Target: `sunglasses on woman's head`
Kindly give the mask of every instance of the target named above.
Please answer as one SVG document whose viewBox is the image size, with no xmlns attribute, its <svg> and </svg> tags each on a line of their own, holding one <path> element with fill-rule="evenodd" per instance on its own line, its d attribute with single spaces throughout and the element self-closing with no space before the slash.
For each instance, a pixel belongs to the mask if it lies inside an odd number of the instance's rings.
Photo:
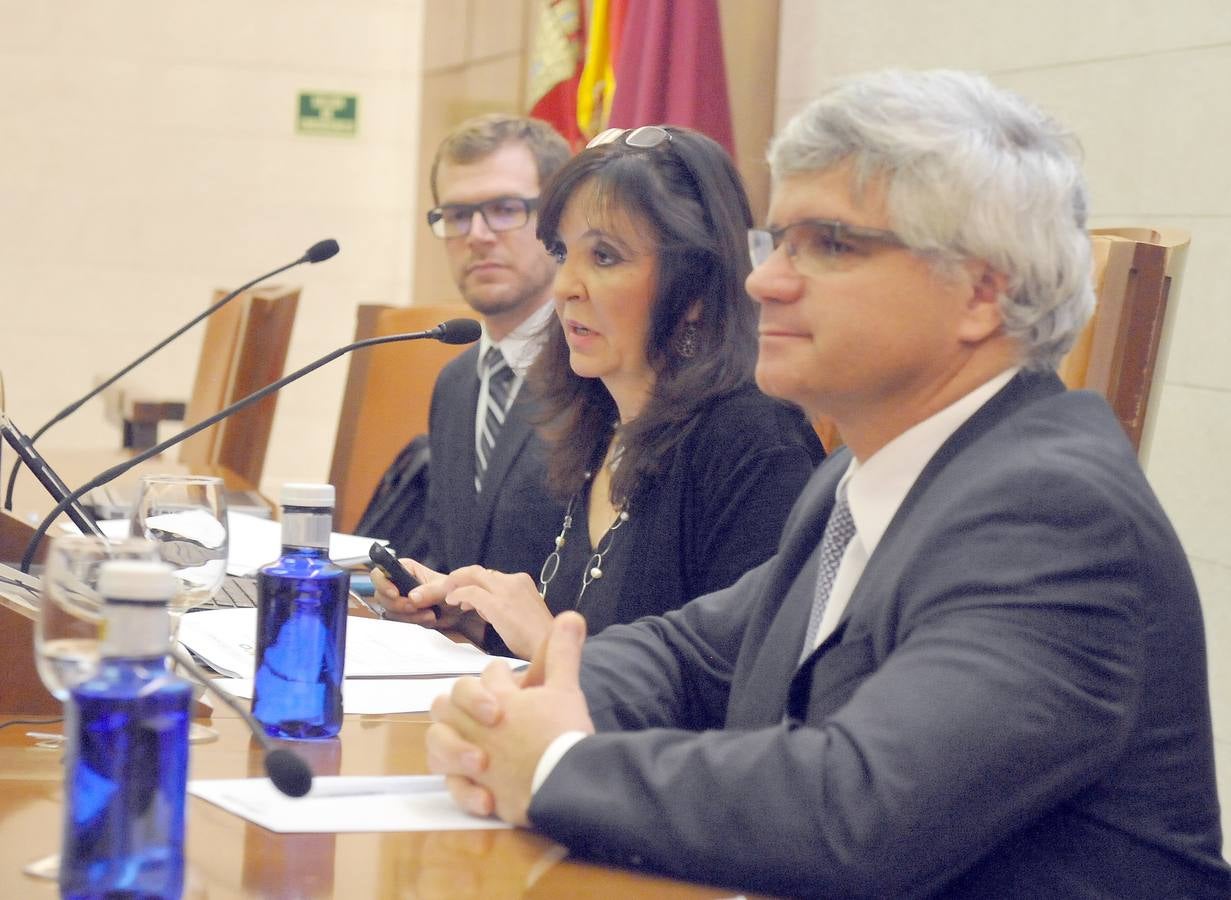
<svg viewBox="0 0 1231 900">
<path fill-rule="evenodd" d="M 610 143 L 622 138 L 625 145 L 640 149 L 650 149 L 659 145 L 665 141 L 671 142 L 672 138 L 671 134 L 665 127 L 654 125 L 649 125 L 631 129 L 609 128 L 598 134 L 586 145 L 586 149 L 590 149 Z"/>
</svg>

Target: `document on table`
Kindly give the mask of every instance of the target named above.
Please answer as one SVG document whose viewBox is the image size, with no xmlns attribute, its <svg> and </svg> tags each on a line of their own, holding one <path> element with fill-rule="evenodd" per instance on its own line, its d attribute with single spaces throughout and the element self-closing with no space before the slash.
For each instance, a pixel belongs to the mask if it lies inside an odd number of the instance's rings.
<svg viewBox="0 0 1231 900">
<path fill-rule="evenodd" d="M 4 601 L 0 606 L 7 605 L 29 620 L 37 618 L 39 605 L 40 581 L 37 577 L 32 576 L 0 563 L 0 596 Z"/>
<path fill-rule="evenodd" d="M 277 833 L 387 832 L 506 829 L 511 826 L 498 820 L 472 816 L 456 807 L 445 789 L 443 776 L 314 776 L 311 792 L 301 798 L 286 797 L 266 778 L 189 781 L 188 792 L 244 819 Z"/>
<path fill-rule="evenodd" d="M 480 673 L 494 658 L 470 645 L 455 643 L 441 633 L 413 624 L 351 616 L 347 622 L 345 674 L 347 678 L 392 678 L 456 676 Z M 252 678 L 254 673 L 257 610 L 249 608 L 196 611 L 185 615 L 180 624 L 178 636 L 181 643 L 220 673 L 235 678 Z M 508 659 L 515 668 L 524 664 L 521 660 Z"/>
<path fill-rule="evenodd" d="M 278 558 L 281 547 L 281 525 L 277 522 L 242 512 L 228 511 L 228 552 L 227 573 L 236 576 L 254 575 L 259 568 Z M 373 538 L 334 532 L 330 536 L 329 555 L 334 562 L 343 566 L 366 560 Z M 128 518 L 100 521 L 99 526 L 109 538 L 128 537 L 130 527 Z M 381 544 L 389 543 L 382 539 Z"/>
<path fill-rule="evenodd" d="M 342 690 L 344 713 L 356 715 L 380 715 L 429 711 L 433 700 L 438 696 L 450 692 L 458 678 L 381 679 L 344 679 Z M 247 679 L 220 678 L 212 680 L 212 685 L 221 688 L 236 697 L 250 700 L 253 695 L 253 680 Z"/>
<path fill-rule="evenodd" d="M 237 576 L 254 575 L 260 567 L 278 558 L 281 548 L 281 523 L 247 514 L 231 512 L 228 517 L 229 539 L 228 574 Z M 337 533 L 330 534 L 329 554 L 332 561 L 343 566 L 367 560 L 373 538 Z M 381 540 L 382 545 L 388 541 Z"/>
</svg>

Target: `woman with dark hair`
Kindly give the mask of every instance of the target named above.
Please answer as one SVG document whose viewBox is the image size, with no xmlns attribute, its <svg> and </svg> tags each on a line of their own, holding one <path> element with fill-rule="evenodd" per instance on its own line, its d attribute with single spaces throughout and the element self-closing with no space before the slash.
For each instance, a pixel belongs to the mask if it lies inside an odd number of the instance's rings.
<svg viewBox="0 0 1231 900">
<path fill-rule="evenodd" d="M 476 612 L 518 656 L 530 657 L 546 634 L 553 614 L 575 608 L 586 617 L 590 632 L 678 607 L 691 598 L 726 586 L 773 554 L 786 514 L 824 451 L 801 411 L 761 394 L 751 379 L 756 357 L 756 310 L 742 286 L 750 268 L 745 239 L 752 217 L 738 173 L 724 151 L 711 139 L 687 129 L 647 126 L 629 131 L 610 128 L 558 172 L 540 197 L 537 234 L 560 264 L 552 289 L 557 316 L 527 380 L 543 408 L 542 429 L 549 445 L 548 486 L 568 504 L 554 552 L 546 559 L 536 586 L 531 577 L 468 566 L 444 577 L 406 561 L 424 584 L 405 599 L 380 575 L 373 578 L 388 609 L 427 625 L 433 615 L 426 607 L 440 604 Z M 504 650 L 486 634 L 488 649 Z"/>
</svg>

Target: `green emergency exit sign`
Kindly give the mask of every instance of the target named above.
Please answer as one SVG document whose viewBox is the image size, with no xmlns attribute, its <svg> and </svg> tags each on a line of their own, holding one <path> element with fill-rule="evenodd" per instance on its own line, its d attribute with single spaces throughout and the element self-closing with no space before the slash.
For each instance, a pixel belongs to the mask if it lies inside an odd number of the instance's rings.
<svg viewBox="0 0 1231 900">
<path fill-rule="evenodd" d="M 349 137 L 355 136 L 357 129 L 357 114 L 358 100 L 357 95 L 327 92 L 305 92 L 299 92 L 297 108 L 297 131 L 304 134 L 327 135 Z"/>
</svg>

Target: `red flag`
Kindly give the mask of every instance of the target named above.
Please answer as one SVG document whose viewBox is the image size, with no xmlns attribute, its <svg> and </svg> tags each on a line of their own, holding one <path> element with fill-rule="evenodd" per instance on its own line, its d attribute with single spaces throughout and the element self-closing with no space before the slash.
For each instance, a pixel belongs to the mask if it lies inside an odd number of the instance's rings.
<svg viewBox="0 0 1231 900">
<path fill-rule="evenodd" d="M 628 4 L 615 67 L 616 92 L 610 118 L 611 126 L 630 127 L 648 124 L 669 124 L 690 127 L 709 135 L 733 155 L 734 149 L 719 17 L 716 0 L 634 0 Z"/>
<path fill-rule="evenodd" d="M 582 21 L 580 0 L 538 0 L 537 22 L 532 42 L 528 83 L 528 101 L 531 107 L 529 115 L 551 123 L 576 151 L 585 142 L 577 123 L 577 88 L 582 66 Z"/>
</svg>

